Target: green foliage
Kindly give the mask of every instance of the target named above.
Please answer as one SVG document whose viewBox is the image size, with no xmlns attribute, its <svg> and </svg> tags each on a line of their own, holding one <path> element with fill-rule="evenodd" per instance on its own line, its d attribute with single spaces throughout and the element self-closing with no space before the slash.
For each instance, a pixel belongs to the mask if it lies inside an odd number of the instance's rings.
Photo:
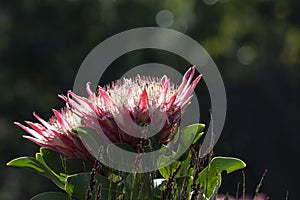
<svg viewBox="0 0 300 200">
<path fill-rule="evenodd" d="M 89 173 L 81 173 L 79 174 L 75 174 L 67 177 L 65 188 L 66 192 L 70 195 L 77 198 L 81 199 L 85 199 L 89 185 L 91 178 L 91 174 Z M 96 199 L 95 198 L 99 185 L 101 185 L 101 198 L 104 199 L 111 199 L 116 196 L 116 192 L 117 184 L 112 182 L 114 181 L 108 179 L 103 176 L 96 174 L 95 176 L 95 180 L 96 182 L 94 187 L 92 191 L 93 197 L 92 199 Z"/>
<path fill-rule="evenodd" d="M 210 198 L 221 183 L 221 174 L 223 170 L 229 173 L 243 168 L 246 166 L 244 162 L 236 158 L 224 157 L 216 157 L 211 160 L 206 168 L 199 170 L 196 163 L 200 160 L 195 153 L 197 145 L 203 134 L 204 124 L 194 124 L 177 131 L 174 138 L 177 149 L 169 154 L 165 154 L 167 150 L 167 146 L 163 146 L 157 162 L 162 163 L 169 159 L 174 159 L 172 163 L 159 169 L 154 173 L 129 173 L 119 172 L 113 169 L 106 167 L 100 169 L 106 172 L 101 175 L 99 170 L 89 162 L 78 158 L 66 158 L 54 151 L 46 148 L 41 148 L 40 152 L 36 153 L 36 158 L 26 157 L 17 158 L 6 164 L 9 166 L 24 167 L 32 170 L 52 180 L 57 186 L 65 191 L 65 193 L 57 192 L 51 192 L 39 194 L 32 198 L 33 200 L 64 199 L 75 199 L 84 200 L 89 192 L 91 199 L 95 199 L 98 195 L 103 199 L 121 199 L 125 200 L 144 199 L 173 199 L 180 200 L 184 198 L 190 199 L 192 193 L 202 191 L 205 199 Z M 99 144 L 96 137 L 99 137 L 96 132 L 86 128 L 79 128 L 75 130 L 83 140 L 84 139 L 90 149 L 95 153 L 98 151 Z M 121 159 L 122 156 L 110 151 L 109 145 L 106 152 L 110 160 Z M 118 147 L 128 151 L 136 151 L 131 147 L 122 143 L 116 144 Z M 154 186 L 153 180 L 157 178 L 158 173 L 163 179 L 162 183 L 158 186 Z M 179 152 L 183 152 L 186 147 L 190 147 L 184 153 L 185 155 L 174 161 L 175 155 Z"/>
<path fill-rule="evenodd" d="M 19 157 L 21 158 L 17 158 L 7 163 L 8 166 L 22 167 L 27 168 L 33 170 L 46 177 L 53 181 L 58 187 L 63 188 L 64 186 L 64 184 L 62 180 L 54 173 L 49 168 L 45 163 L 41 162 L 40 161 L 40 156 L 38 161 L 37 159 L 30 157 Z"/>
<path fill-rule="evenodd" d="M 41 157 L 42 155 L 43 160 L 48 167 L 57 174 L 59 174 L 61 172 L 65 171 L 63 163 L 63 157 L 58 153 L 52 150 L 44 148 L 41 148 L 40 151 Z"/>
<path fill-rule="evenodd" d="M 205 169 L 201 171 L 196 181 L 197 185 L 204 190 L 204 192 L 205 196 L 210 197 L 212 196 L 214 191 L 216 187 L 221 185 L 221 175 L 222 171 L 227 171 L 225 172 L 230 173 L 243 168 L 247 166 L 246 165 L 242 160 L 236 158 L 226 157 L 216 157 L 211 160 L 209 164 Z"/>
<path fill-rule="evenodd" d="M 167 166 L 159 169 L 160 172 L 162 176 L 166 179 L 168 179 L 181 164 L 179 171 L 180 172 L 186 171 L 180 175 L 188 175 L 187 169 L 188 169 L 189 160 L 191 157 L 189 146 L 192 145 L 190 144 L 195 145 L 199 140 L 203 134 L 202 130 L 206 127 L 205 126 L 204 124 L 193 124 L 188 126 L 181 130 L 178 130 L 177 134 L 176 134 L 174 139 L 178 146 L 176 152 L 185 152 L 178 159 Z M 174 159 L 174 155 L 176 155 L 173 151 L 172 154 L 168 157 L 164 154 L 160 155 L 158 159 L 159 164 L 160 163 L 164 163 L 165 161 L 172 160 Z M 186 151 L 184 150 L 187 149 Z"/>
<path fill-rule="evenodd" d="M 29 157 L 22 157 L 14 159 L 7 163 L 7 166 L 10 166 L 23 167 L 32 169 L 40 173 L 45 173 L 47 170 L 40 162 L 33 158 Z"/>
<path fill-rule="evenodd" d="M 91 171 L 93 166 L 91 162 L 85 160 L 80 158 L 66 158 L 54 151 L 46 148 L 41 148 L 40 152 L 44 162 L 52 171 L 61 176 L 64 177 L 67 175 L 70 175 L 83 172 L 89 172 Z"/>
<path fill-rule="evenodd" d="M 160 169 L 159 170 L 160 174 L 165 178 L 167 182 L 171 179 L 176 183 L 175 185 L 179 188 L 186 188 L 189 194 L 192 189 L 192 184 L 197 190 L 201 190 L 205 196 L 205 197 L 210 198 L 213 194 L 216 188 L 221 185 L 221 172 L 225 171 L 228 173 L 244 168 L 246 165 L 242 160 L 234 158 L 228 157 L 215 157 L 209 162 L 208 166 L 196 175 L 197 176 L 196 180 L 193 180 L 195 175 L 195 170 L 191 163 L 193 145 L 196 144 L 203 134 L 201 131 L 204 129 L 204 125 L 200 124 L 195 124 L 189 126 L 182 130 L 180 136 L 182 141 L 178 148 L 182 148 L 183 145 L 188 144 L 191 140 L 191 134 L 194 140 L 190 149 L 186 152 L 186 156 L 182 159 L 174 161 L 169 165 Z M 179 189 L 177 197 L 181 192 Z M 164 157 L 160 159 L 168 159 Z M 175 190 L 171 191 L 174 192 Z"/>
<path fill-rule="evenodd" d="M 173 173 L 174 173 L 177 168 L 178 166 L 179 168 L 180 163 L 179 161 L 175 161 L 173 162 L 169 165 L 165 167 L 159 169 L 159 171 L 163 178 L 164 177 L 166 179 L 170 178 Z"/>
</svg>

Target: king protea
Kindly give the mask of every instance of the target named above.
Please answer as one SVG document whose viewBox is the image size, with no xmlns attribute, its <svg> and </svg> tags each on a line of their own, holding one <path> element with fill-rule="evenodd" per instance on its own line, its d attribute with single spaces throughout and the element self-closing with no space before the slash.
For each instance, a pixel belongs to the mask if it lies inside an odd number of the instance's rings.
<svg viewBox="0 0 300 200">
<path fill-rule="evenodd" d="M 77 127 L 83 126 L 95 129 L 101 135 L 103 139 L 108 140 L 113 143 L 126 143 L 136 148 L 139 143 L 148 136 L 152 136 L 156 135 L 160 144 L 165 144 L 169 142 L 178 126 L 179 122 L 184 110 L 190 101 L 194 89 L 201 77 L 201 75 L 192 81 L 195 70 L 195 65 L 187 71 L 183 77 L 182 83 L 178 86 L 170 82 L 169 78 L 164 75 L 161 79 L 150 77 L 142 77 L 138 75 L 134 78 L 118 80 L 104 87 L 99 86 L 96 93 L 91 91 L 89 82 L 86 87 L 89 97 L 81 97 L 68 90 L 68 96 L 58 95 L 66 101 L 68 109 L 66 109 L 61 112 L 54 110 L 55 116 L 47 122 L 34 114 L 41 124 L 37 124 L 30 122 L 26 122 L 31 128 L 26 127 L 18 123 L 16 124 L 33 136 L 23 136 L 42 146 L 50 148 L 66 156 L 75 157 L 81 157 L 87 159 L 91 159 L 91 155 L 87 150 L 80 139 L 77 134 L 72 131 Z"/>
<path fill-rule="evenodd" d="M 23 137 L 28 139 L 39 145 L 53 150 L 58 152 L 63 155 L 69 157 L 77 157 L 92 161 L 95 159 L 93 157 L 85 147 L 82 142 L 78 135 L 72 131 L 72 127 L 76 127 L 81 126 L 81 121 L 79 117 L 73 114 L 71 110 L 67 108 L 63 108 L 60 112 L 54 109 L 53 110 L 54 116 L 52 116 L 48 122 L 44 120 L 39 116 L 35 113 L 33 113 L 34 117 L 41 123 L 34 123 L 27 121 L 26 122 L 29 126 L 29 128 L 17 122 L 14 123 L 30 134 L 31 136 L 24 135 Z"/>
</svg>

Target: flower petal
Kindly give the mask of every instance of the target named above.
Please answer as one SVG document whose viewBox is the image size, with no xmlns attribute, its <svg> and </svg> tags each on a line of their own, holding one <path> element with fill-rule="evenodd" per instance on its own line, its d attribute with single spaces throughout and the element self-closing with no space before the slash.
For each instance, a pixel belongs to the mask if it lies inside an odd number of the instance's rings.
<svg viewBox="0 0 300 200">
<path fill-rule="evenodd" d="M 162 89 L 160 93 L 160 96 L 159 96 L 157 104 L 159 104 L 156 106 L 159 106 L 163 104 L 164 102 L 165 104 L 166 98 L 166 97 L 170 81 L 166 76 L 163 76 L 162 80 L 161 78 L 161 85 Z"/>
<path fill-rule="evenodd" d="M 54 109 L 52 109 L 52 110 L 54 114 L 57 119 L 57 121 L 65 132 L 67 132 L 67 131 L 72 129 L 72 128 L 68 123 L 63 117 L 61 113 Z"/>
<path fill-rule="evenodd" d="M 103 99 L 107 108 L 112 112 L 116 112 L 117 111 L 117 107 L 116 106 L 110 97 L 107 93 L 103 88 L 99 86 L 98 91 L 101 96 Z"/>
<path fill-rule="evenodd" d="M 23 129 L 23 130 L 27 132 L 36 138 L 41 141 L 45 141 L 45 138 L 40 134 L 32 129 L 29 128 L 20 123 L 16 122 L 13 123 L 18 126 Z"/>
</svg>

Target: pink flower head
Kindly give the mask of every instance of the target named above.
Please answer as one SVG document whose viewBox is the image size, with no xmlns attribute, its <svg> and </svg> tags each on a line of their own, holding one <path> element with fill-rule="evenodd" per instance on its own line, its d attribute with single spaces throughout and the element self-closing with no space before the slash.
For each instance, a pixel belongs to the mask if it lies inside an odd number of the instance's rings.
<svg viewBox="0 0 300 200">
<path fill-rule="evenodd" d="M 200 75 L 192 82 L 196 66 L 192 66 L 184 75 L 181 85 L 178 87 L 172 83 L 168 77 L 164 75 L 161 79 L 150 77 L 142 77 L 138 75 L 134 78 L 118 80 L 109 85 L 107 85 L 103 88 L 99 86 L 96 94 L 92 92 L 88 82 L 86 88 L 89 98 L 81 97 L 69 90 L 68 96 L 61 96 L 78 116 L 82 119 L 85 126 L 95 129 L 98 133 L 111 142 L 116 143 L 126 143 L 136 148 L 141 140 L 147 136 L 152 135 L 159 134 L 160 142 L 164 144 L 170 141 L 182 115 L 192 96 L 193 91 L 202 76 Z"/>
<path fill-rule="evenodd" d="M 16 124 L 32 136 L 24 136 L 24 137 L 43 147 L 49 148 L 62 154 L 68 157 L 78 157 L 93 161 L 94 159 L 85 146 L 83 142 L 78 135 L 74 132 L 75 128 L 84 126 L 95 129 L 111 142 L 116 143 L 127 143 L 134 147 L 138 145 L 147 132 L 159 133 L 159 137 L 161 144 L 165 144 L 171 139 L 185 108 L 188 104 L 192 96 L 194 89 L 201 77 L 201 74 L 192 82 L 195 70 L 195 65 L 184 74 L 181 85 L 178 87 L 171 83 L 169 78 L 165 75 L 159 80 L 158 78 L 144 77 L 137 76 L 133 79 L 128 79 L 118 80 L 107 86 L 105 88 L 99 87 L 97 95 L 92 92 L 88 83 L 86 88 L 90 98 L 80 97 L 69 90 L 68 97 L 60 95 L 67 103 L 67 108 L 62 109 L 61 112 L 53 110 L 54 116 L 47 122 L 34 113 L 35 118 L 41 123 L 34 123 L 26 121 L 28 127 L 16 122 Z"/>
<path fill-rule="evenodd" d="M 28 139 L 39 145 L 53 150 L 58 152 L 63 155 L 69 157 L 76 157 L 83 158 L 88 160 L 93 161 L 94 159 L 87 149 L 86 149 L 78 135 L 72 132 L 72 128 L 76 127 L 81 125 L 80 118 L 72 113 L 70 109 L 63 108 L 61 112 L 53 109 L 54 116 L 47 122 L 41 118 L 41 117 L 34 113 L 33 114 L 40 123 L 34 123 L 27 121 L 26 122 L 29 126 L 29 128 L 17 122 L 14 123 L 30 134 L 31 136 L 24 135 L 23 137 Z"/>
</svg>

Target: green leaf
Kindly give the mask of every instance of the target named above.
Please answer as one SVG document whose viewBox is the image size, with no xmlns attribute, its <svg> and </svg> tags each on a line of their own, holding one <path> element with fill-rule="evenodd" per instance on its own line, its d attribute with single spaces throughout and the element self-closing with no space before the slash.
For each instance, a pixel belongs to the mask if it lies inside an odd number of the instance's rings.
<svg viewBox="0 0 300 200">
<path fill-rule="evenodd" d="M 159 169 L 160 174 L 166 179 L 168 180 L 173 173 L 175 173 L 176 169 L 179 168 L 177 171 L 177 172 L 174 177 L 185 176 L 186 176 L 190 175 L 190 171 L 191 169 L 189 167 L 189 159 L 184 160 L 186 161 L 178 161 L 176 160 L 174 161 L 169 165 Z M 189 158 L 190 158 L 190 154 L 186 157 Z"/>
<path fill-rule="evenodd" d="M 93 164 L 90 162 L 86 160 L 79 158 L 67 158 L 65 161 L 65 172 L 67 175 L 78 174 L 78 173 L 91 172 L 92 168 L 93 168 Z"/>
<path fill-rule="evenodd" d="M 57 174 L 65 173 L 64 161 L 62 155 L 50 149 L 44 148 L 40 148 L 40 153 L 45 163 L 51 170 Z"/>
<path fill-rule="evenodd" d="M 191 187 L 193 182 L 193 178 L 190 176 L 180 176 L 175 178 L 176 186 L 177 192 L 178 190 L 176 197 L 177 195 L 177 199 L 179 200 L 183 199 L 184 196 L 182 196 L 185 192 L 185 197 L 186 199 L 190 199 L 191 191 Z"/>
<path fill-rule="evenodd" d="M 13 160 L 7 163 L 7 166 L 23 167 L 26 168 L 33 170 L 46 177 L 53 181 L 58 187 L 63 188 L 64 188 L 64 181 L 61 180 L 46 167 L 42 162 L 31 157 L 22 157 L 14 159 Z M 37 154 L 37 156 L 40 160 L 40 154 Z"/>
<path fill-rule="evenodd" d="M 39 173 L 43 174 L 48 172 L 48 169 L 43 166 L 39 161 L 31 157 L 20 157 L 15 159 L 14 159 L 7 163 L 7 166 L 23 167 L 31 169 Z"/>
<path fill-rule="evenodd" d="M 175 152 L 182 154 L 178 159 L 179 161 L 183 161 L 186 160 L 189 153 L 190 149 L 189 149 L 191 145 L 196 143 L 201 138 L 204 133 L 202 132 L 201 132 L 205 127 L 205 125 L 203 124 L 192 124 L 182 129 L 179 134 L 180 135 L 177 140 L 178 146 L 177 151 Z M 183 152 L 185 153 L 182 153 Z"/>
<path fill-rule="evenodd" d="M 197 143 L 203 135 L 204 133 L 205 132 L 201 132 L 197 134 L 192 143 L 193 144 Z"/>
<path fill-rule="evenodd" d="M 200 139 L 203 134 L 201 131 L 205 128 L 205 125 L 203 124 L 193 124 L 188 126 L 183 129 L 182 128 L 181 135 L 181 141 L 182 141 L 181 145 L 188 145 L 192 143 L 194 144 L 195 143 Z M 191 141 L 192 139 L 193 141 L 193 142 Z"/>
<path fill-rule="evenodd" d="M 125 179 L 125 192 L 126 190 L 125 200 L 138 199 L 138 198 L 140 191 L 140 190 L 139 186 L 142 178 L 140 173 L 130 173 Z"/>
<path fill-rule="evenodd" d="M 159 169 L 160 174 L 166 179 L 170 179 L 169 178 L 173 173 L 175 173 L 176 170 L 179 166 L 179 168 L 175 176 L 175 177 L 184 176 L 190 175 L 190 169 L 189 164 L 191 156 L 191 155 L 190 151 L 185 152 L 187 153 L 185 160 L 181 161 L 178 159 L 179 160 L 175 160 L 170 164 L 164 167 L 160 168 Z M 169 160 L 173 158 L 164 155 L 160 155 L 158 159 L 158 163 L 164 163 Z"/>
<path fill-rule="evenodd" d="M 79 158 L 65 158 L 60 154 L 52 150 L 44 148 L 41 148 L 40 153 L 42 157 L 43 160 L 48 167 L 57 174 L 60 175 L 64 174 L 65 175 L 69 175 L 87 172 L 89 172 L 92 170 L 93 164 L 90 162 L 86 160 Z"/>
<path fill-rule="evenodd" d="M 119 158 L 123 159 L 125 157 L 121 156 L 120 151 L 114 152 L 111 151 L 115 150 L 119 150 L 115 148 L 111 148 L 117 146 L 126 151 L 133 152 L 135 152 L 135 148 L 134 150 L 130 145 L 121 143 L 116 144 L 112 144 L 108 142 L 104 142 L 106 141 L 100 136 L 98 132 L 91 128 L 81 127 L 79 127 L 75 130 L 79 136 L 86 145 L 90 153 L 96 158 L 100 156 L 100 159 L 101 163 L 104 163 L 102 166 L 105 170 L 114 172 L 114 170 L 104 165 L 112 161 L 115 162 L 119 163 Z M 129 163 L 129 167 L 130 166 L 135 164 L 133 162 L 129 162 L 126 160 L 128 162 L 124 162 L 125 165 L 125 163 Z"/>
<path fill-rule="evenodd" d="M 124 169 L 133 169 L 135 164 L 134 162 L 130 162 L 130 160 L 128 160 L 126 155 L 124 155 L 123 151 L 120 151 L 120 149 L 124 150 L 126 152 L 136 152 L 136 151 L 133 147 L 128 144 L 122 143 L 115 143 L 113 144 L 109 144 L 107 147 L 105 152 L 107 156 L 107 160 L 106 162 L 114 163 L 118 165 L 120 164 L 118 163 L 122 163 Z M 104 157 L 105 159 L 105 156 Z"/>
<path fill-rule="evenodd" d="M 241 160 L 236 158 L 228 157 L 214 157 L 210 162 L 208 166 L 200 172 L 198 177 L 196 181 L 200 188 L 204 190 L 204 192 L 205 196 L 209 198 L 212 196 L 216 186 L 221 184 L 221 175 L 222 171 L 226 171 L 228 173 L 244 168 L 247 165 Z"/>
<path fill-rule="evenodd" d="M 158 188 L 160 187 L 157 187 L 153 189 L 153 196 L 154 200 L 161 200 L 162 198 L 162 193 L 160 189 Z"/>
<path fill-rule="evenodd" d="M 176 171 L 177 167 L 179 167 L 179 166 L 181 162 L 180 161 L 176 161 L 176 160 L 174 161 L 170 164 L 164 167 L 159 169 L 160 174 L 167 180 L 169 179 L 172 174 Z M 164 158 L 164 156 L 160 156 L 159 159 L 164 159 Z M 165 158 L 165 159 L 169 159 L 167 158 Z"/>
<path fill-rule="evenodd" d="M 65 189 L 67 193 L 74 197 L 81 199 L 85 199 L 87 191 L 90 181 L 91 177 L 91 173 L 83 173 L 79 174 L 73 175 L 67 177 Z M 100 183 L 102 185 L 101 194 L 101 198 L 104 199 L 110 199 L 116 195 L 116 192 L 117 184 L 111 181 L 103 176 L 97 174 L 95 177 L 96 183 L 94 188 L 92 192 L 95 197 L 95 195 L 97 191 L 97 189 Z"/>
<path fill-rule="evenodd" d="M 202 130 L 205 128 L 205 124 L 193 124 L 184 128 L 176 134 L 174 139 L 176 139 L 178 143 L 177 153 L 181 153 L 184 151 L 184 152 L 177 160 L 173 162 L 169 165 L 159 169 L 160 172 L 162 176 L 166 179 L 167 179 L 172 175 L 179 165 L 181 165 L 181 166 L 176 176 L 185 176 L 189 175 L 189 167 L 188 167 L 191 156 L 190 150 L 189 146 L 193 143 L 195 143 L 200 139 L 203 134 Z M 176 154 L 176 153 L 172 153 L 169 157 L 164 155 L 165 153 L 166 152 L 161 152 L 161 154 L 158 159 L 158 162 L 162 164 L 163 162 L 164 164 L 166 160 L 174 159 L 173 158 Z"/>
<path fill-rule="evenodd" d="M 185 176 L 190 176 L 192 173 L 192 168 L 190 167 L 191 153 L 192 152 L 188 151 L 188 154 L 185 160 L 181 161 L 180 164 L 181 166 L 177 174 L 176 173 L 176 177 Z"/>
<path fill-rule="evenodd" d="M 130 200 L 141 199 L 148 200 L 152 199 L 160 193 L 159 189 L 155 190 L 153 180 L 153 174 L 151 173 L 130 173 L 125 179 L 125 199 L 123 200 Z"/>
<path fill-rule="evenodd" d="M 97 132 L 97 131 L 91 128 L 83 127 L 77 127 L 77 128 L 73 130 L 78 134 L 81 139 L 86 145 L 90 153 L 96 158 L 99 156 L 100 147 L 102 147 L 106 148 L 107 144 L 104 145 L 103 139 Z"/>
<path fill-rule="evenodd" d="M 69 194 L 58 192 L 44 192 L 46 193 L 42 193 L 35 196 L 30 199 L 32 200 L 72 200 L 72 198 L 67 195 Z"/>
<path fill-rule="evenodd" d="M 42 157 L 41 153 L 36 153 L 35 156 L 37 161 L 38 161 L 44 165 L 45 165 L 44 159 Z"/>
</svg>

